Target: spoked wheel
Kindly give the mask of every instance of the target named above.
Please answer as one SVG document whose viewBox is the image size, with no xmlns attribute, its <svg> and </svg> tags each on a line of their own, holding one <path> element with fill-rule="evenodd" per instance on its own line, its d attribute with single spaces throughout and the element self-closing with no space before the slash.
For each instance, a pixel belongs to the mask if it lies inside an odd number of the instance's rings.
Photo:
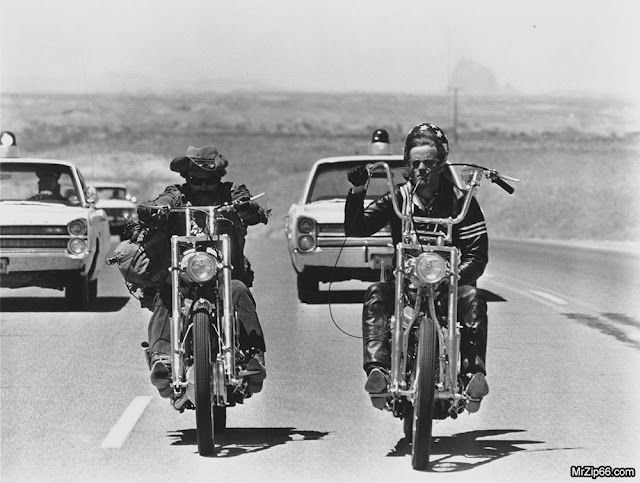
<svg viewBox="0 0 640 483">
<path fill-rule="evenodd" d="M 437 366 L 438 351 L 436 326 L 432 319 L 426 318 L 420 326 L 418 351 L 416 359 L 415 375 L 416 387 L 412 419 L 412 467 L 418 470 L 427 468 L 429 463 L 433 415 L 434 409 L 435 377 Z"/>
<path fill-rule="evenodd" d="M 194 373 L 196 424 L 198 451 L 200 455 L 211 455 L 214 451 L 214 434 L 215 410 L 212 406 L 211 396 L 212 378 L 212 356 L 210 336 L 210 322 L 209 315 L 204 312 L 196 312 L 193 319 L 193 343 Z M 226 411 L 224 417 L 226 425 Z"/>
</svg>

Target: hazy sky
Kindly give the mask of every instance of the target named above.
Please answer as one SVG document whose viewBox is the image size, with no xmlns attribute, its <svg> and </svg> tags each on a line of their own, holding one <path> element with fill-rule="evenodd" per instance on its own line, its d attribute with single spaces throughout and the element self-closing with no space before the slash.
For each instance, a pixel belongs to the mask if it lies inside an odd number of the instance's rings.
<svg viewBox="0 0 640 483">
<path fill-rule="evenodd" d="M 325 0 L 315 1 L 293 0 L 0 0 L 1 92 L 32 91 L 143 91 L 246 87 L 326 91 L 379 91 L 421 93 L 445 93 L 452 67 L 461 59 L 470 59 L 491 69 L 500 84 L 508 84 L 525 93 L 582 91 L 640 98 L 640 1 L 634 0 L 468 0 L 389 0 Z"/>
</svg>

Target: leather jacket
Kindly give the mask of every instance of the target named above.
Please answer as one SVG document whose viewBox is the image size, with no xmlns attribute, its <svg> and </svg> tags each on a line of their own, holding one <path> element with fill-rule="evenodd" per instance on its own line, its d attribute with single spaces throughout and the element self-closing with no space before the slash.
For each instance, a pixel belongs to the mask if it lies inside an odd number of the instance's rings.
<svg viewBox="0 0 640 483">
<path fill-rule="evenodd" d="M 230 234 L 232 239 L 232 278 L 243 281 L 248 286 L 252 286 L 253 276 L 249 262 L 244 255 L 245 237 L 247 233 L 247 227 L 261 223 L 267 224 L 268 214 L 256 202 L 245 202 L 237 208 L 224 211 L 224 218 L 229 220 L 231 224 L 224 223 L 220 224 L 221 232 Z M 175 184 L 166 187 L 162 194 L 143 205 L 158 206 L 168 206 L 172 208 L 185 207 L 191 200 L 189 185 L 185 183 L 181 185 Z M 163 237 L 166 242 L 162 248 L 163 257 L 170 257 L 169 244 L 170 237 L 175 234 L 184 235 L 184 214 L 178 213 L 171 213 L 163 228 Z M 244 184 L 235 186 L 230 182 L 221 182 L 217 198 L 213 203 L 220 204 L 233 201 L 240 194 L 250 196 Z M 153 216 L 158 211 L 148 206 L 138 206 L 138 214 L 141 226 L 154 224 Z M 201 213 L 196 213 L 196 222 L 203 226 L 205 215 Z M 200 216 L 203 221 L 198 221 Z"/>
<path fill-rule="evenodd" d="M 460 249 L 461 255 L 459 285 L 473 285 L 483 272 L 488 261 L 488 238 L 483 214 L 476 199 L 472 198 L 468 212 L 462 222 L 453 226 L 452 244 Z M 364 209 L 363 205 L 365 192 L 354 194 L 350 191 L 346 198 L 344 228 L 346 236 L 369 237 L 390 223 L 394 247 L 401 239 L 401 221 L 394 212 L 390 192 L 372 202 Z M 439 189 L 432 206 L 427 208 L 417 204 L 414 196 L 414 216 L 444 218 L 456 215 L 461 209 L 465 193 L 456 187 L 447 177 L 441 176 Z M 396 195 L 399 202 L 405 202 L 411 190 L 411 183 L 396 186 Z M 417 223 L 415 227 L 417 234 L 427 227 Z"/>
</svg>

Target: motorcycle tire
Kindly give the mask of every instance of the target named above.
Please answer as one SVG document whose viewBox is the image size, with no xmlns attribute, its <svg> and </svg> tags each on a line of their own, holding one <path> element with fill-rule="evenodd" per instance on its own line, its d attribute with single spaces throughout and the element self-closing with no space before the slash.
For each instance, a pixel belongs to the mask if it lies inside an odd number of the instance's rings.
<svg viewBox="0 0 640 483">
<path fill-rule="evenodd" d="M 198 453 L 202 456 L 214 454 L 214 411 L 211 398 L 212 366 L 212 356 L 210 336 L 210 319 L 208 314 L 204 312 L 196 312 L 193 318 L 193 346 L 194 368 L 195 404 Z"/>
<path fill-rule="evenodd" d="M 438 355 L 438 342 L 435 322 L 428 317 L 422 323 L 419 330 L 418 350 L 415 369 L 416 391 L 414 402 L 412 418 L 412 467 L 417 470 L 422 470 L 428 468 L 431 448 L 432 424 L 434 412 L 434 401 Z"/>
</svg>

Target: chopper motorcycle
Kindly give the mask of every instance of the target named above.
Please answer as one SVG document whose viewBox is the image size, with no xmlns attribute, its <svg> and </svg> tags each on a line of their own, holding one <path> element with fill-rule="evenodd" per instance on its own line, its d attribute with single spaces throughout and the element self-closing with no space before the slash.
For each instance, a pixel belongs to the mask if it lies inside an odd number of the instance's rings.
<svg viewBox="0 0 640 483">
<path fill-rule="evenodd" d="M 394 210 L 402 223 L 402 237 L 395 247 L 395 276 L 394 310 L 391 320 L 391 360 L 390 381 L 385 408 L 403 421 L 405 437 L 412 442 L 412 465 L 415 470 L 428 468 L 431 448 L 433 419 L 457 418 L 473 401 L 465 392 L 465 380 L 461 371 L 460 347 L 461 327 L 457 320 L 458 287 L 460 256 L 458 248 L 452 245 L 453 226 L 461 222 L 466 216 L 473 196 L 484 177 L 511 193 L 515 190 L 504 180 L 519 181 L 478 165 L 452 162 L 449 166 L 465 166 L 470 174 L 461 210 L 455 217 L 441 218 L 418 217 L 413 215 L 413 203 L 404 203 L 400 206 L 395 192 L 392 173 L 387 163 L 379 162 L 369 167 L 369 172 L 382 171 L 386 176 Z M 413 223 L 426 223 L 430 231 L 418 240 Z"/>
<path fill-rule="evenodd" d="M 226 203 L 219 206 L 189 206 L 177 208 L 159 207 L 159 216 L 183 216 L 184 230 L 181 235 L 172 235 L 170 240 L 171 260 L 170 264 L 172 304 L 170 327 L 172 404 L 176 410 L 195 409 L 198 453 L 203 456 L 215 454 L 215 435 L 226 430 L 226 409 L 242 402 L 253 394 L 246 378 L 259 372 L 246 369 L 253 355 L 250 351 L 241 349 L 239 341 L 240 331 L 232 302 L 232 266 L 231 259 L 233 222 L 223 215 L 226 211 L 235 209 L 237 203 Z M 251 198 L 252 202 L 264 193 Z"/>
</svg>

